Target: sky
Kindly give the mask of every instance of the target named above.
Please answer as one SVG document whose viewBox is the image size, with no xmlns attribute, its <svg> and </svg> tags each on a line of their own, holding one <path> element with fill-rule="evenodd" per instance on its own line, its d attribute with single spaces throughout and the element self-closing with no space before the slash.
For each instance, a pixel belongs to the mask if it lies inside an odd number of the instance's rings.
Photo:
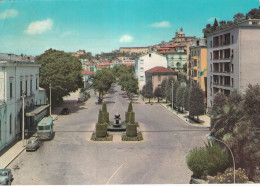
<svg viewBox="0 0 260 186">
<path fill-rule="evenodd" d="M 75 52 L 79 50 L 84 50 L 93 54 L 97 54 L 103 52 L 108 52 L 119 49 L 119 47 L 139 47 L 148 46 L 160 43 L 162 41 L 170 41 L 175 35 L 175 31 L 183 27 L 186 36 L 190 36 L 203 37 L 202 29 L 209 23 L 213 23 L 214 19 L 223 20 L 232 20 L 235 14 L 240 12 L 245 14 L 253 8 L 259 8 L 259 0 L 18 0 L 0 1 L 0 53 L 26 54 L 35 56 L 44 53 L 47 49 L 51 48 L 68 52 Z"/>
</svg>

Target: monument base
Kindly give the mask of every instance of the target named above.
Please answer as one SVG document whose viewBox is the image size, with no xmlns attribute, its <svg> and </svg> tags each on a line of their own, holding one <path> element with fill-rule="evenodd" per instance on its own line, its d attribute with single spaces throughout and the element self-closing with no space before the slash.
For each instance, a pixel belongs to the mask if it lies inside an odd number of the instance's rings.
<svg viewBox="0 0 260 186">
<path fill-rule="evenodd" d="M 122 132 L 126 131 L 126 126 L 124 125 L 119 126 L 109 125 L 107 129 L 107 131 L 114 132 Z"/>
</svg>

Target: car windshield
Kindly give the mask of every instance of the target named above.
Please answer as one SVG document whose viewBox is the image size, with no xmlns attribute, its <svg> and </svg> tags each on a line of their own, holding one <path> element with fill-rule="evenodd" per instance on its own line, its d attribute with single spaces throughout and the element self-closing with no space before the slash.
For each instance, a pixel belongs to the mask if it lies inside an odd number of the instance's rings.
<svg viewBox="0 0 260 186">
<path fill-rule="evenodd" d="M 35 143 L 37 141 L 33 140 L 29 140 L 28 143 L 29 144 Z"/>
<path fill-rule="evenodd" d="M 7 176 L 7 172 L 2 171 L 1 173 L 0 171 L 0 176 Z"/>
</svg>

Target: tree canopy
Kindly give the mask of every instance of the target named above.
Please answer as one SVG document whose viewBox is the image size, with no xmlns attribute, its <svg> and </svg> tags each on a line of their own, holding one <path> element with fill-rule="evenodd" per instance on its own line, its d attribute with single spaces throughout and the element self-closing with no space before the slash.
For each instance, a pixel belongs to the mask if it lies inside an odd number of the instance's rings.
<svg viewBox="0 0 260 186">
<path fill-rule="evenodd" d="M 202 91 L 198 84 L 192 84 L 190 89 L 189 98 L 189 112 L 190 116 L 197 116 L 197 120 L 199 120 L 198 116 L 201 115 L 203 115 L 205 111 L 204 100 L 204 96 Z"/>
<path fill-rule="evenodd" d="M 36 57 L 35 60 L 37 63 L 41 64 L 40 73 L 40 86 L 46 90 L 48 98 L 49 97 L 50 85 L 51 83 L 52 91 L 52 103 L 54 106 L 62 102 L 62 98 L 70 94 L 70 92 L 74 92 L 83 85 L 81 71 L 82 66 L 80 61 L 75 57 L 70 54 L 57 50 L 49 49 L 42 54 Z"/>
</svg>

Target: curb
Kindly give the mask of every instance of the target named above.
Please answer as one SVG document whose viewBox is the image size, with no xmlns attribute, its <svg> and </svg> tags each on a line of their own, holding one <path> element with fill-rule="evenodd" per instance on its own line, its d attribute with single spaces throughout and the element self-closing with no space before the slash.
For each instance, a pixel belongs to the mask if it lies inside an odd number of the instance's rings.
<svg viewBox="0 0 260 186">
<path fill-rule="evenodd" d="M 6 168 L 20 155 L 25 149 L 24 147 L 9 163 L 4 167 Z"/>
<path fill-rule="evenodd" d="M 179 115 L 175 114 L 172 110 L 167 108 L 167 107 L 162 104 L 160 104 L 160 105 L 176 116 L 190 126 L 202 128 L 210 128 L 207 126 L 200 126 L 192 124 L 191 124 L 188 122 L 182 119 Z"/>
</svg>

